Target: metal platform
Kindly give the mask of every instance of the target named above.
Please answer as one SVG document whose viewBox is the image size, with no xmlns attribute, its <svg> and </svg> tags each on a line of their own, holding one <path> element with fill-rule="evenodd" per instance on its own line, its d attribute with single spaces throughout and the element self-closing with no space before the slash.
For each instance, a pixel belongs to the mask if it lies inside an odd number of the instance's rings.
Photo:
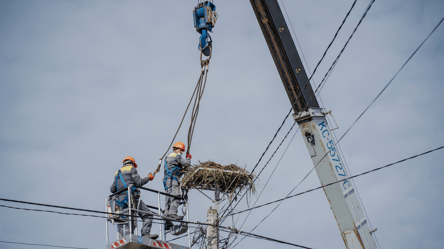
<svg viewBox="0 0 444 249">
<path fill-rule="evenodd" d="M 187 221 L 189 221 L 188 202 L 183 198 L 159 191 L 142 187 L 138 187 L 138 189 L 157 194 L 158 207 L 147 206 L 149 207 L 147 208 L 156 209 L 158 213 L 151 212 L 149 213 L 145 211 L 136 209 L 133 207 L 131 190 L 133 186 L 130 186 L 126 189 L 124 189 L 111 195 L 105 199 L 105 208 L 107 213 L 106 226 L 106 249 L 112 249 L 116 248 L 123 249 L 146 249 L 150 248 L 181 249 L 189 249 L 191 246 L 191 240 L 189 228 L 186 222 L 182 222 L 178 225 L 173 225 L 167 232 L 165 229 L 165 222 L 171 220 L 163 215 L 163 211 L 160 207 L 161 204 L 160 199 L 160 195 L 168 196 L 180 199 L 184 201 L 184 207 L 181 209 Z M 121 219 L 122 214 L 129 216 L 146 213 L 158 217 L 160 236 L 158 240 L 154 240 L 147 237 L 138 236 L 138 222 L 133 219 Z M 188 232 L 188 247 L 165 242 L 167 234 L 168 232 L 170 235 L 177 236 Z M 129 196 L 128 207 L 122 210 L 116 209 L 115 199 L 117 195 L 127 191 Z M 109 223 L 122 226 L 126 226 L 130 228 L 130 231 L 117 231 L 117 240 L 110 243 L 109 228 Z M 123 233 L 128 235 L 122 238 Z"/>
<path fill-rule="evenodd" d="M 158 240 L 154 240 L 147 237 L 138 236 L 134 235 L 130 237 L 130 235 L 123 237 L 123 239 L 119 240 L 107 245 L 107 249 L 113 249 L 117 248 L 122 249 L 156 249 L 160 248 L 167 249 L 189 249 L 189 247 L 187 247 L 179 245 Z"/>
</svg>

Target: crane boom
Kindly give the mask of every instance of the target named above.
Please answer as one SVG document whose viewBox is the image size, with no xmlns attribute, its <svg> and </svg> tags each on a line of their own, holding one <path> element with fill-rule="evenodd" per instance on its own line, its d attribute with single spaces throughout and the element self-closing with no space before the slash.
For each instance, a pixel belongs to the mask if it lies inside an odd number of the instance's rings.
<svg viewBox="0 0 444 249">
<path fill-rule="evenodd" d="M 250 0 L 257 18 L 279 73 L 291 103 L 295 112 L 305 111 L 311 107 L 318 108 L 319 104 L 314 96 L 313 90 L 308 82 L 308 78 L 296 48 L 282 13 L 276 1 L 260 1 Z"/>
<path fill-rule="evenodd" d="M 292 38 L 277 0 L 250 0 L 262 31 L 295 113 L 294 117 L 299 126 L 322 186 L 349 177 L 345 169 L 342 158 L 336 148 L 336 144 L 326 119 L 327 114 L 319 105 L 313 91 L 295 45 Z M 345 181 L 325 187 L 324 190 L 340 230 L 344 243 L 348 249 L 376 249 L 377 247 L 369 225 L 363 212 L 354 187 L 350 180 Z"/>
</svg>

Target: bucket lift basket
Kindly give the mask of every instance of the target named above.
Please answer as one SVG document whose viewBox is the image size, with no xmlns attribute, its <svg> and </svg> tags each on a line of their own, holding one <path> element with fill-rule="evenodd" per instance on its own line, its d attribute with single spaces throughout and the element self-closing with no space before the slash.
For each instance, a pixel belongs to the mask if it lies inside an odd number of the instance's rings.
<svg viewBox="0 0 444 249">
<path fill-rule="evenodd" d="M 106 217 L 106 239 L 107 249 L 112 249 L 116 248 L 123 249 L 140 249 L 159 248 L 182 249 L 189 249 L 191 246 L 191 240 L 189 228 L 186 222 L 179 222 L 179 224 L 171 224 L 178 222 L 169 220 L 167 217 L 163 216 L 163 212 L 160 206 L 160 195 L 168 196 L 178 198 L 184 203 L 183 212 L 186 218 L 186 221 L 189 221 L 189 206 L 187 200 L 181 197 L 177 197 L 160 191 L 142 187 L 138 187 L 138 189 L 157 194 L 157 199 L 158 203 L 157 207 L 147 205 L 149 209 L 157 210 L 157 214 L 151 212 L 150 214 L 159 218 L 160 240 L 155 240 L 138 235 L 137 222 L 134 218 L 130 219 L 129 217 L 134 216 L 138 213 L 148 213 L 141 210 L 137 210 L 134 206 L 131 193 L 132 185 L 127 188 L 111 195 L 105 199 Z M 166 242 L 166 234 L 169 233 L 172 235 L 177 236 L 185 233 L 188 232 L 188 247 L 183 246 Z M 109 234 L 109 223 L 116 225 L 123 225 L 123 230 L 128 225 L 130 231 L 125 231 L 121 234 L 117 233 L 117 240 L 110 243 Z M 118 195 L 127 191 L 129 199 L 127 208 L 121 209 L 116 203 Z M 171 225 L 170 229 L 166 232 L 165 228 L 167 223 Z"/>
</svg>

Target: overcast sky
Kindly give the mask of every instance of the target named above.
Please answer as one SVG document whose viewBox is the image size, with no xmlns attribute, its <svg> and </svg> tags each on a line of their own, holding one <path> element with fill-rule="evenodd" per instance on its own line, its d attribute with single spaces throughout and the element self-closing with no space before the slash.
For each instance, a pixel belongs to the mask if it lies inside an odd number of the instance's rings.
<svg viewBox="0 0 444 249">
<path fill-rule="evenodd" d="M 152 1 L 37 0 L 33 1 L 0 1 L 0 197 L 5 198 L 98 210 L 104 210 L 104 202 L 115 174 L 126 155 L 136 158 L 140 175 L 145 176 L 154 170 L 173 137 L 200 73 L 198 34 L 193 27 L 192 14 L 196 1 Z M 206 90 L 201 105 L 192 147 L 193 162 L 211 160 L 223 164 L 236 163 L 252 170 L 290 108 L 289 101 L 249 1 L 245 0 L 216 1 L 219 17 L 213 35 L 213 53 Z M 344 138 L 340 144 L 352 174 L 360 173 L 443 145 L 444 26 L 440 26 L 377 101 Z M 332 112 L 339 126 L 336 135 L 341 136 L 393 76 L 444 15 L 444 1 L 390 0 L 376 1 L 343 54 L 321 93 L 323 106 Z M 381 248 L 441 248 L 444 243 L 442 233 L 444 199 L 442 179 L 444 175 L 443 150 L 355 179 L 355 185 L 359 192 Z M 98 218 L 71 216 L 0 208 L 0 240 L 92 248 L 105 248 L 105 220 Z M 314 248 L 345 248 L 333 214 L 323 191 L 319 190 L 284 202 L 254 233 Z M 314 69 L 353 1 L 299 0 L 283 0 L 286 9 L 310 71 Z M 297 133 L 257 204 L 262 204 L 285 196 L 314 167 L 301 136 Z M 313 78 L 318 84 L 358 22 L 370 1 L 359 0 L 335 43 Z M 205 222 L 210 200 L 196 191 L 190 191 L 191 220 Z M 260 191 L 293 136 L 294 130 L 262 174 L 256 188 Z M 289 248 L 291 247 L 248 237 L 237 248 Z M 242 230 L 249 231 L 275 206 L 271 205 L 252 212 Z M 291 126 L 289 118 L 258 168 L 263 166 Z M 312 173 L 295 191 L 299 192 L 321 185 L 316 173 Z M 163 190 L 161 173 L 145 187 Z M 157 196 L 143 192 L 144 203 L 156 205 Z M 186 142 L 188 118 L 176 140 Z M 32 246 L 0 244 L 0 248 L 35 248 Z M 5 205 L 33 208 L 39 207 L 0 202 Z M 244 200 L 237 209 L 248 208 Z M 175 241 L 187 246 L 187 239 Z M 152 231 L 158 233 L 158 225 L 154 224 Z M 223 225 L 233 226 L 229 218 Z M 241 215 L 237 229 L 245 217 Z"/>
</svg>

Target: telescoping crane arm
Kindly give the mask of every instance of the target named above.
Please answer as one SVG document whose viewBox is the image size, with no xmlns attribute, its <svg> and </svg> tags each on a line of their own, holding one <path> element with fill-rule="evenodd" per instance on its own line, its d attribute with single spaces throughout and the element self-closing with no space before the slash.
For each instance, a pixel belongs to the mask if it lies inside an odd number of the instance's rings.
<svg viewBox="0 0 444 249">
<path fill-rule="evenodd" d="M 348 177 L 343 161 L 336 148 L 336 144 L 325 117 L 327 113 L 320 108 L 311 86 L 295 45 L 292 38 L 277 0 L 250 0 L 262 31 L 283 83 L 288 96 L 295 112 L 294 117 L 299 126 L 320 181 L 324 185 L 344 179 Z M 344 181 L 324 188 L 324 190 L 340 230 L 344 243 L 348 249 L 373 249 L 377 248 L 371 229 L 362 210 L 353 185 L 348 179 Z"/>
</svg>

